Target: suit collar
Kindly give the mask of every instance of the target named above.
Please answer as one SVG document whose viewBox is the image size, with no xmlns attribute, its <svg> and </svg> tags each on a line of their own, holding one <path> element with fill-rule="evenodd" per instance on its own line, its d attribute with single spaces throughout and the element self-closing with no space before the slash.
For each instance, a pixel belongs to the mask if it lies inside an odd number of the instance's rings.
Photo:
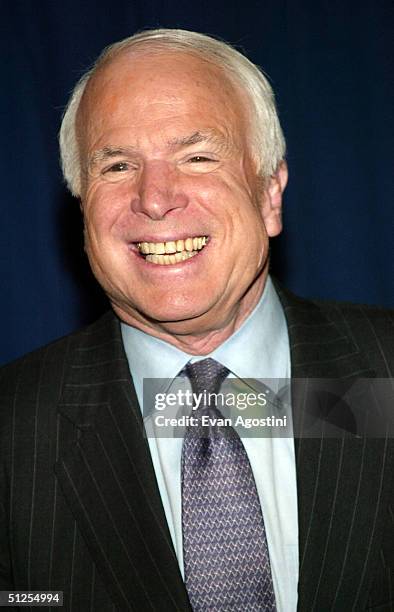
<svg viewBox="0 0 394 612">
<path fill-rule="evenodd" d="M 287 323 L 291 352 L 292 378 L 320 378 L 345 379 L 355 377 L 375 377 L 376 373 L 371 369 L 355 343 L 351 338 L 339 306 L 334 303 L 327 304 L 325 309 L 322 302 L 314 302 L 297 297 L 275 280 L 275 287 L 283 307 Z"/>
<path fill-rule="evenodd" d="M 350 334 L 339 305 L 318 303 L 298 298 L 275 281 L 275 285 L 286 317 L 291 357 L 292 401 L 294 432 L 295 438 L 310 437 L 319 437 L 324 429 L 326 435 L 336 437 L 344 432 L 355 435 L 359 432 L 360 426 L 357 417 L 357 401 L 349 402 L 357 393 L 360 379 L 371 379 L 376 377 L 376 372 L 371 368 Z"/>
<path fill-rule="evenodd" d="M 113 314 L 109 313 L 85 332 L 77 336 L 70 350 L 62 397 L 59 404 L 61 449 L 56 467 L 56 473 L 64 494 L 113 600 L 122 610 L 133 602 L 133 609 L 160 610 L 190 610 L 165 518 L 147 442 L 144 437 L 141 415 L 120 336 L 119 323 Z"/>
</svg>

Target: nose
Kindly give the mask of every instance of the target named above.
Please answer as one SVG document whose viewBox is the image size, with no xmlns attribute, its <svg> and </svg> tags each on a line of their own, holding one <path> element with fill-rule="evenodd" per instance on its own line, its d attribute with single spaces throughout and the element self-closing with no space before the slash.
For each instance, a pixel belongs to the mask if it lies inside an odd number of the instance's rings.
<svg viewBox="0 0 394 612">
<path fill-rule="evenodd" d="M 188 199 L 184 191 L 180 188 L 176 170 L 168 162 L 160 160 L 155 160 L 145 163 L 138 182 L 137 193 L 131 203 L 133 211 L 144 214 L 155 220 L 159 220 L 165 217 L 169 212 L 177 209 L 181 209 L 187 206 Z"/>
</svg>

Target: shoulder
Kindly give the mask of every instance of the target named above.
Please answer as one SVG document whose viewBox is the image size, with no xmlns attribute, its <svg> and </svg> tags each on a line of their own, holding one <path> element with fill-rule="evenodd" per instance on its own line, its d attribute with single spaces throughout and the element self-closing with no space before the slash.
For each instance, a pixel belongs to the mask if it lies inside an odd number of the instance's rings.
<svg viewBox="0 0 394 612">
<path fill-rule="evenodd" d="M 91 374 L 95 367 L 90 371 L 82 363 L 87 355 L 93 363 L 101 358 L 102 353 L 113 352 L 121 345 L 120 326 L 117 317 L 110 311 L 93 324 L 30 353 L 7 365 L 0 368 L 0 454 L 2 464 L 9 470 L 18 456 L 20 474 L 29 469 L 25 462 L 38 452 L 53 458 L 54 447 L 59 425 L 59 414 L 58 407 L 62 400 L 64 391 L 73 380 L 73 376 L 86 376 Z"/>
<path fill-rule="evenodd" d="M 359 304 L 339 301 L 320 300 L 305 298 L 298 296 L 284 287 L 280 282 L 275 279 L 274 284 L 285 311 L 292 311 L 299 315 L 313 316 L 314 313 L 318 315 L 319 313 L 340 325 L 343 323 L 350 324 L 354 321 L 360 321 L 373 326 L 377 325 L 384 330 L 392 330 L 394 326 L 394 309 L 389 309 L 374 305 Z"/>
<path fill-rule="evenodd" d="M 392 376 L 394 372 L 394 310 L 371 305 L 357 304 L 345 302 L 308 299 L 301 298 L 286 289 L 275 280 L 275 286 L 282 304 L 291 336 L 296 344 L 312 342 L 321 346 L 325 345 L 324 352 L 328 354 L 328 343 L 332 343 L 339 350 L 340 343 L 346 343 L 346 352 L 349 356 L 352 351 L 356 351 L 363 356 L 365 363 L 374 370 L 380 377 Z M 319 348 L 319 355 L 324 351 Z"/>
<path fill-rule="evenodd" d="M 347 302 L 333 301 L 311 300 L 311 303 L 323 313 L 325 317 L 334 323 L 345 332 L 356 338 L 363 337 L 364 341 L 375 342 L 381 340 L 386 343 L 388 341 L 394 342 L 394 310 L 374 305 L 356 304 Z"/>
<path fill-rule="evenodd" d="M 380 375 L 394 375 L 394 311 L 376 306 L 336 302 L 315 302 L 329 320 L 342 330 L 343 334 L 347 335 L 361 353 L 365 355 L 374 370 Z"/>
<path fill-rule="evenodd" d="M 27 399 L 33 399 L 37 397 L 37 393 L 47 393 L 49 389 L 53 392 L 60 386 L 71 353 L 77 350 L 83 350 L 87 347 L 104 342 L 116 333 L 116 330 L 119 326 L 116 318 L 112 311 L 109 311 L 94 323 L 23 356 L 10 363 L 0 367 L 0 401 L 4 406 L 4 401 L 11 400 L 22 394 Z"/>
</svg>

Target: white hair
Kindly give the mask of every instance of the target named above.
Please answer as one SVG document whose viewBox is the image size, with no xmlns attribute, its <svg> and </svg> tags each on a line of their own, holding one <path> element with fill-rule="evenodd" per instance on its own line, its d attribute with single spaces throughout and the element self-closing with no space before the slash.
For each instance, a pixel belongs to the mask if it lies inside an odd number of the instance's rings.
<svg viewBox="0 0 394 612">
<path fill-rule="evenodd" d="M 77 115 L 80 102 L 88 82 L 98 69 L 121 52 L 126 50 L 162 52 L 170 51 L 194 54 L 222 69 L 232 83 L 245 92 L 250 101 L 252 122 L 251 129 L 251 153 L 256 165 L 257 173 L 263 177 L 272 175 L 276 170 L 285 153 L 285 142 L 276 110 L 274 94 L 267 79 L 260 69 L 239 52 L 228 44 L 204 34 L 178 29 L 155 29 L 141 32 L 105 48 L 91 69 L 83 75 L 75 87 L 65 110 L 59 135 L 61 162 L 64 178 L 71 192 L 78 197 L 81 193 L 82 172 L 77 130 Z"/>
</svg>

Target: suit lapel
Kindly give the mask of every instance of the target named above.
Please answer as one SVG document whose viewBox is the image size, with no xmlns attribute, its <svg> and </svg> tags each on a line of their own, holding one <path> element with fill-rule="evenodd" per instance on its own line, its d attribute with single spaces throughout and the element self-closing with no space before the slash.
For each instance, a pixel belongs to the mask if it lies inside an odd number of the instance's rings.
<svg viewBox="0 0 394 612">
<path fill-rule="evenodd" d="M 187 596 L 172 545 L 156 481 L 148 445 L 144 437 L 141 413 L 131 380 L 120 334 L 119 324 L 114 315 L 109 314 L 92 327 L 72 349 L 62 397 L 59 406 L 59 434 L 60 451 L 56 471 L 62 490 L 113 600 L 121 609 L 172 610 L 190 610 Z"/>
<path fill-rule="evenodd" d="M 343 381 L 343 385 L 350 385 L 354 377 L 374 377 L 375 373 L 370 370 L 354 344 L 334 322 L 328 319 L 318 306 L 297 298 L 277 285 L 277 289 L 287 319 L 291 350 L 293 415 L 297 430 L 295 442 L 297 475 L 300 565 L 298 610 L 362 609 L 366 607 L 372 572 L 378 549 L 376 544 L 382 536 L 383 512 L 390 490 L 384 486 L 393 451 L 385 439 L 358 438 L 339 428 L 334 438 L 323 437 L 325 415 L 322 415 L 320 434 L 308 439 L 304 420 L 308 399 L 308 388 L 303 379 L 330 378 Z"/>
</svg>

